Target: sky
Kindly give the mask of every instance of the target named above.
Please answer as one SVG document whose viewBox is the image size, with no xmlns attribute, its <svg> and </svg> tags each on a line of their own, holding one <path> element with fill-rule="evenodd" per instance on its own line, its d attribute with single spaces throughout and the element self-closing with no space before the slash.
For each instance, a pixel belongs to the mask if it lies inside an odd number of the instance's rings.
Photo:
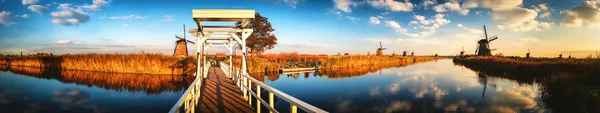
<svg viewBox="0 0 600 113">
<path fill-rule="evenodd" d="M 405 50 L 414 51 L 416 55 L 454 55 L 459 53 L 463 47 L 467 53 L 473 54 L 478 40 L 484 38 L 483 25 L 487 27 L 488 36 L 496 36 L 500 38 L 490 43 L 491 49 L 496 49 L 493 54 L 524 56 L 528 49 L 532 52 L 532 56 L 558 56 L 562 50 L 565 54 L 572 53 L 576 56 L 582 57 L 600 49 L 600 0 L 168 0 L 146 0 L 142 1 L 134 0 L 0 0 L 0 54 L 12 54 L 45 52 L 57 54 L 96 53 L 120 53 L 159 52 L 172 55 L 175 42 L 174 35 L 183 35 L 183 23 L 189 28 L 197 28 L 191 17 L 191 9 L 251 9 L 268 18 L 274 28 L 279 44 L 265 53 L 293 52 L 313 54 L 334 54 L 341 53 L 360 54 L 375 53 L 381 40 L 385 54 L 400 53 Z M 211 52 L 226 52 L 225 47 L 215 46 Z M 193 36 L 186 34 L 189 39 Z M 190 51 L 195 50 L 190 46 Z"/>
</svg>

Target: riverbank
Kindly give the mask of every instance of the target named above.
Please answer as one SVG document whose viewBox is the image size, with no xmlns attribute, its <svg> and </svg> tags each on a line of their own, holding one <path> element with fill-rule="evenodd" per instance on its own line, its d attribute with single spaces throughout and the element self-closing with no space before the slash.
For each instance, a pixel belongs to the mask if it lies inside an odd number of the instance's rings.
<svg viewBox="0 0 600 113">
<path fill-rule="evenodd" d="M 454 63 L 458 65 L 463 65 L 468 68 L 479 73 L 480 77 L 485 77 L 487 76 L 504 78 L 517 81 L 522 84 L 538 84 L 541 91 L 541 96 L 540 100 L 545 103 L 545 107 L 555 112 L 600 112 L 600 98 L 598 95 L 600 92 L 600 83 L 597 82 L 600 78 L 600 59 L 587 58 L 585 59 L 568 59 L 546 58 L 529 58 L 531 59 L 519 58 L 491 57 L 470 57 L 466 58 L 455 58 Z"/>
<path fill-rule="evenodd" d="M 323 70 L 331 70 L 346 69 L 356 67 L 366 66 L 371 67 L 377 65 L 387 65 L 402 66 L 411 64 L 421 62 L 431 61 L 436 59 L 440 59 L 443 57 L 423 56 L 377 56 L 357 55 L 329 56 L 323 57 L 323 55 L 318 55 L 310 56 L 306 55 L 303 57 L 282 60 L 271 60 L 265 57 L 257 56 L 259 57 L 248 58 L 248 67 L 249 73 L 272 72 L 278 72 L 282 68 L 294 68 L 313 67 L 317 66 Z M 240 66 L 241 58 L 235 58 L 234 62 L 237 68 Z M 225 60 L 225 63 L 228 63 L 228 60 Z"/>
<path fill-rule="evenodd" d="M 138 54 L 82 54 L 50 56 L 29 56 L 7 57 L 2 57 L 0 60 L 0 65 L 9 66 L 21 66 L 26 67 L 47 68 L 67 70 L 82 70 L 89 71 L 108 72 L 131 73 L 154 74 L 193 74 L 195 67 L 195 57 L 174 57 L 161 54 L 156 54 L 140 53 Z"/>
<path fill-rule="evenodd" d="M 459 63 L 465 65 L 472 66 L 485 69 L 488 71 L 498 71 L 509 70 L 518 71 L 522 74 L 530 74 L 530 76 L 537 75 L 547 75 L 559 72 L 568 72 L 576 74 L 591 75 L 600 75 L 600 59 L 594 58 L 574 59 L 570 59 L 562 58 L 564 59 L 554 58 L 525 58 L 495 57 L 477 57 L 455 58 L 453 60 L 455 63 Z"/>
</svg>

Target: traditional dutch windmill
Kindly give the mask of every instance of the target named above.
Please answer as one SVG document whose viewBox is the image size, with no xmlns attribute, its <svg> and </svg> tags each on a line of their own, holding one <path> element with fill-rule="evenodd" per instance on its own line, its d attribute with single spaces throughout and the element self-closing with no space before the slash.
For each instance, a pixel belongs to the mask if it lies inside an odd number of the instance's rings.
<svg viewBox="0 0 600 113">
<path fill-rule="evenodd" d="M 485 39 L 482 39 L 478 41 L 478 48 L 477 48 L 475 53 L 479 56 L 492 56 L 491 51 L 496 50 L 494 49 L 490 49 L 489 44 L 490 42 L 495 40 L 499 38 L 497 36 L 489 37 L 488 38 L 487 33 L 485 25 L 484 24 L 484 29 Z"/>
<path fill-rule="evenodd" d="M 387 49 L 385 48 L 384 47 L 383 49 L 382 44 L 380 40 L 380 48 L 378 48 L 376 52 L 376 56 L 383 56 L 383 50 Z"/>
<path fill-rule="evenodd" d="M 462 51 L 460 51 L 460 55 L 461 57 L 464 56 L 465 50 L 464 52 L 464 47 L 462 47 Z"/>
<path fill-rule="evenodd" d="M 526 58 L 530 58 L 531 57 L 530 54 L 531 54 L 530 49 L 528 49 L 528 53 L 526 53 Z"/>
<path fill-rule="evenodd" d="M 183 26 L 184 30 L 184 36 L 182 39 L 181 37 L 176 35 L 175 38 L 179 39 L 175 42 L 176 44 L 174 51 L 174 52 L 173 56 L 184 57 L 188 56 L 187 42 L 188 43 L 195 44 L 195 43 L 191 41 L 186 39 L 185 30 L 185 25 Z"/>
</svg>

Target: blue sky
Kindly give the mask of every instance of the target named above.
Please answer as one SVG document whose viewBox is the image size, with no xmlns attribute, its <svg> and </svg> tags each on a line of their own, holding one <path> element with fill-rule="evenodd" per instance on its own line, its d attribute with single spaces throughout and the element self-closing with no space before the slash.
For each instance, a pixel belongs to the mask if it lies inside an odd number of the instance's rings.
<svg viewBox="0 0 600 113">
<path fill-rule="evenodd" d="M 410 51 L 414 50 L 416 55 L 440 54 L 445 55 L 456 54 L 464 47 L 467 52 L 474 51 L 477 39 L 483 38 L 482 27 L 486 24 L 489 36 L 498 35 L 499 39 L 491 43 L 491 47 L 497 49 L 496 53 L 502 53 L 506 55 L 524 55 L 528 48 L 537 56 L 555 56 L 561 52 L 600 50 L 600 37 L 596 34 L 600 29 L 600 1 L 596 0 L 424 0 L 270 0 L 149 0 L 143 1 L 127 0 L 3 0 L 0 3 L 0 53 L 5 54 L 48 52 L 59 54 L 70 53 L 128 53 L 144 51 L 171 54 L 174 47 L 175 35 L 182 35 L 182 24 L 186 24 L 188 28 L 196 28 L 191 16 L 191 9 L 252 9 L 267 17 L 275 29 L 279 44 L 272 50 L 266 53 L 289 52 L 334 54 L 338 52 L 356 54 L 374 53 L 380 40 L 387 49 L 385 53 L 400 52 L 406 49 Z M 215 47 L 214 52 L 225 52 L 224 47 Z"/>
</svg>

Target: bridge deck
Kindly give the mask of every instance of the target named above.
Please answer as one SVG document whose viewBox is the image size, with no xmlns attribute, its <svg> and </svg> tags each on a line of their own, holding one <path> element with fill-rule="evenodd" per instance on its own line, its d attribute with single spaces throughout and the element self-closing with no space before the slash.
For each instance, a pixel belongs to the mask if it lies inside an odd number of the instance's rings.
<svg viewBox="0 0 600 113">
<path fill-rule="evenodd" d="M 249 105 L 242 95 L 242 91 L 234 84 L 233 84 L 232 80 L 227 77 L 221 68 L 215 67 L 211 67 L 209 70 L 209 74 L 201 90 L 201 100 L 197 110 L 203 113 L 245 113 L 254 112 L 254 108 Z"/>
</svg>

